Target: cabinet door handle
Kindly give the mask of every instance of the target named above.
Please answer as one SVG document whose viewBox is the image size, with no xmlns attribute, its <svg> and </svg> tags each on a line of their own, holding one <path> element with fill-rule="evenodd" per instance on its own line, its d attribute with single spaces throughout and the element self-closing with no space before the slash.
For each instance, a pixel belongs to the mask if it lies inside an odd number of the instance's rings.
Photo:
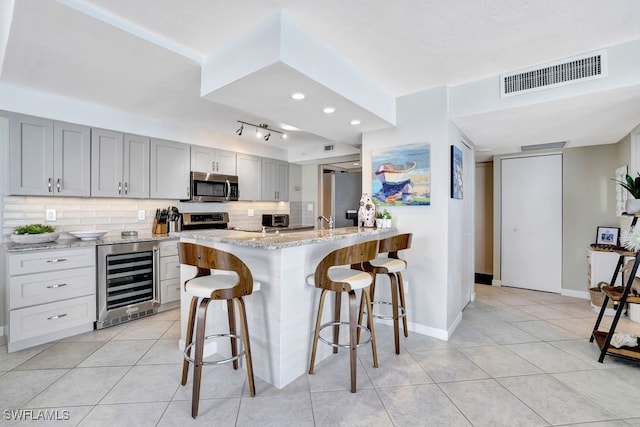
<svg viewBox="0 0 640 427">
<path fill-rule="evenodd" d="M 118 185 L 118 194 L 121 195 L 122 193 L 122 182 L 119 182 Z"/>
<path fill-rule="evenodd" d="M 52 178 L 48 178 L 48 192 L 52 192 Z"/>
<path fill-rule="evenodd" d="M 65 313 L 63 314 L 55 315 L 48 318 L 46 319 L 49 320 L 54 320 L 67 316 L 67 314 Z"/>
<path fill-rule="evenodd" d="M 127 195 L 128 193 L 128 184 L 126 181 L 124 184 L 124 194 Z"/>
<path fill-rule="evenodd" d="M 59 178 L 58 177 L 56 185 L 58 193 L 60 193 L 61 189 L 61 179 Z"/>
<path fill-rule="evenodd" d="M 68 260 L 63 258 L 61 259 L 52 259 L 45 261 L 48 263 L 53 263 L 64 262 Z"/>
<path fill-rule="evenodd" d="M 215 162 L 213 162 L 212 160 L 211 165 L 212 172 L 215 172 L 216 171 Z"/>
<path fill-rule="evenodd" d="M 216 162 L 216 172 L 220 171 L 219 170 L 219 162 Z"/>
<path fill-rule="evenodd" d="M 66 286 L 68 285 L 65 283 L 60 283 L 62 284 L 57 284 L 49 285 L 46 287 L 52 289 Z"/>
</svg>

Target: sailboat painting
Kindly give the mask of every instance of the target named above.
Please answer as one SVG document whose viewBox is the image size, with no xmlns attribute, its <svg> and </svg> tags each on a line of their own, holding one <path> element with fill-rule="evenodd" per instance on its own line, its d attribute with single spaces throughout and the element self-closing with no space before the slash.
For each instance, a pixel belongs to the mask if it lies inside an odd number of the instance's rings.
<svg viewBox="0 0 640 427">
<path fill-rule="evenodd" d="M 412 144 L 372 153 L 372 196 L 375 204 L 388 206 L 393 205 L 430 205 L 430 181 L 431 177 L 430 166 L 430 144 Z"/>
</svg>

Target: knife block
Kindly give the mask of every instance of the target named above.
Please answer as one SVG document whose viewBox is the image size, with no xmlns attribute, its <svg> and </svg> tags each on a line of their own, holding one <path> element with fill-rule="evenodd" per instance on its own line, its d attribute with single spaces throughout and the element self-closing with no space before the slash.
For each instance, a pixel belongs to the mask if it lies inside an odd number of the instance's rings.
<svg viewBox="0 0 640 427">
<path fill-rule="evenodd" d="M 159 223 L 157 218 L 154 218 L 152 228 L 152 234 L 167 234 L 168 229 L 167 228 L 167 224 L 165 223 Z"/>
</svg>

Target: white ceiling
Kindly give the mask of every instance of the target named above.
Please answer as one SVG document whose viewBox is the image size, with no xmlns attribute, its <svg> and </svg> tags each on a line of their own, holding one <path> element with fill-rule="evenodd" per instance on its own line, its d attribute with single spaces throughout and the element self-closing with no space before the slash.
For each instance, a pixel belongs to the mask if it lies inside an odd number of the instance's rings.
<svg viewBox="0 0 640 427">
<path fill-rule="evenodd" d="M 328 87 L 301 118 L 299 104 L 293 105 L 287 95 L 296 76 L 278 79 L 279 64 L 266 73 L 237 77 L 237 81 L 207 99 L 201 96 L 201 66 L 211 56 L 231 46 L 274 14 L 283 11 L 337 56 L 345 60 L 370 84 L 393 98 L 445 85 L 453 86 L 630 41 L 640 39 L 640 0 L 451 0 L 405 0 L 401 2 L 385 0 L 188 0 L 0 0 L 0 11 L 14 9 L 5 47 L 1 40 L 8 20 L 0 18 L 0 82 L 86 101 L 139 115 L 234 137 L 238 120 L 267 124 L 276 129 L 285 123 L 300 128 L 286 141 L 276 140 L 281 147 L 337 141 L 358 145 L 360 132 L 394 124 Z M 621 91 L 572 100 L 561 100 L 530 107 L 456 118 L 455 122 L 478 147 L 493 148 L 495 153 L 513 150 L 515 137 L 526 134 L 530 144 L 569 140 L 573 146 L 616 142 L 640 122 L 640 90 Z M 319 110 L 329 102 L 366 118 L 360 126 L 349 125 L 347 117 L 323 115 Z M 256 94 L 261 86 L 270 89 Z"/>
</svg>

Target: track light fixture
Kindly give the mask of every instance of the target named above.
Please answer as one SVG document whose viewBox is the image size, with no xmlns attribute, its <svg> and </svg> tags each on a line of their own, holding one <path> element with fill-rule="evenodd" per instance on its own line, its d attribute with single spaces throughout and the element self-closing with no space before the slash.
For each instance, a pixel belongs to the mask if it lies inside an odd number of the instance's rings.
<svg viewBox="0 0 640 427">
<path fill-rule="evenodd" d="M 262 124 L 255 124 L 239 120 L 236 121 L 241 124 L 240 128 L 235 132 L 240 136 L 241 136 L 245 125 L 254 127 L 256 132 L 256 137 L 258 138 L 263 137 L 263 130 L 268 133 L 264 136 L 264 141 L 269 141 L 270 137 L 271 137 L 271 133 L 276 133 L 281 135 L 281 139 L 287 139 L 287 134 L 281 131 L 269 128 L 268 124 L 260 123 Z"/>
</svg>

